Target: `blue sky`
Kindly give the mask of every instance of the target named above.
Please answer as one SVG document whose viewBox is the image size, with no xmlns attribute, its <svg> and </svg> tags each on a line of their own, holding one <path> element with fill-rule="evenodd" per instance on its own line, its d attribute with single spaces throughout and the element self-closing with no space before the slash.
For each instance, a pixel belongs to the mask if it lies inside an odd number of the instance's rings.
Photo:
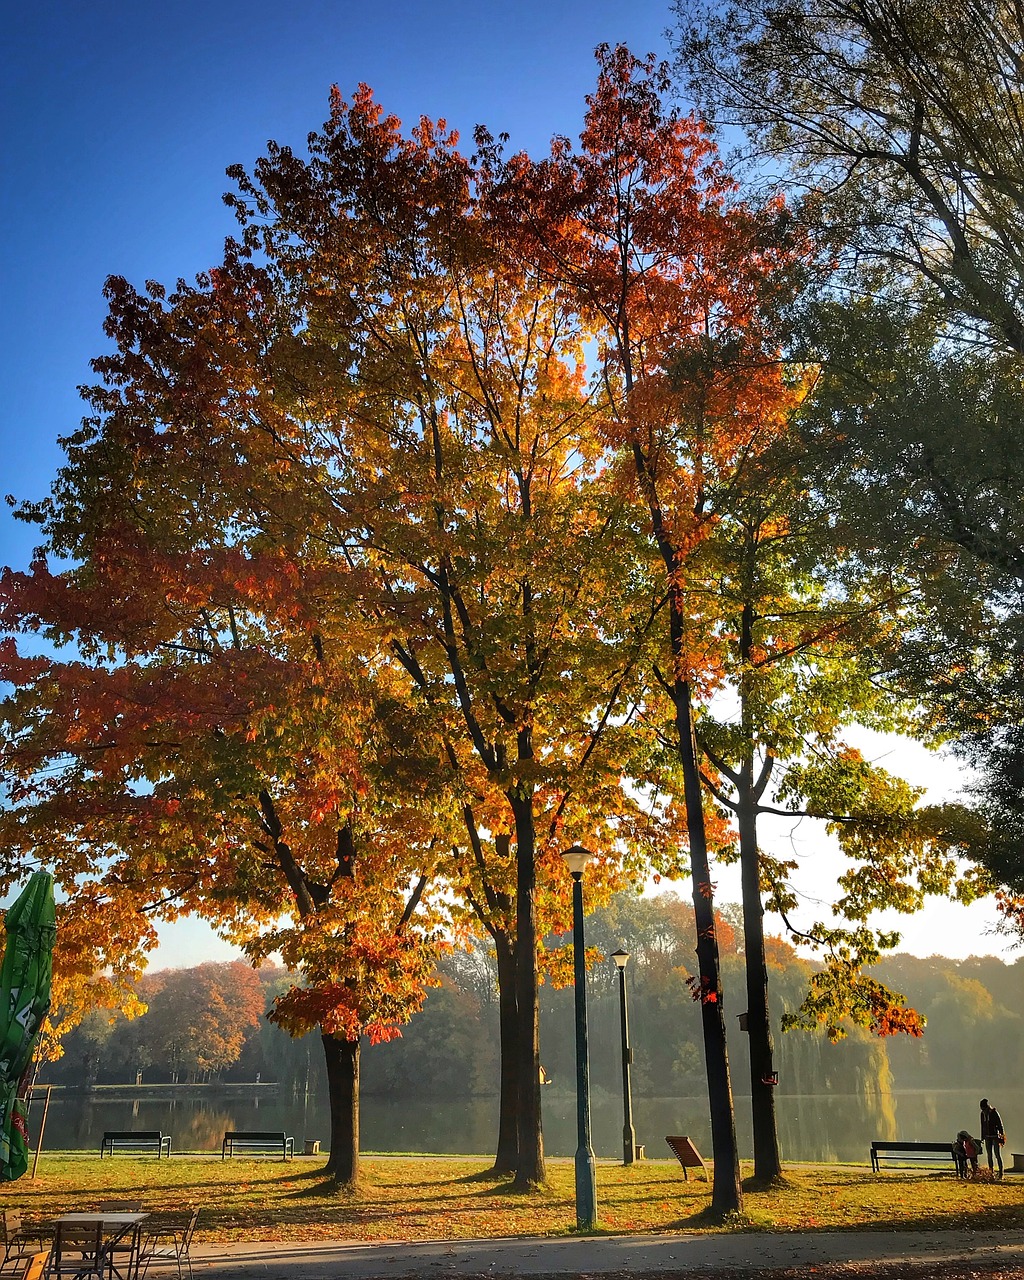
<svg viewBox="0 0 1024 1280">
<path fill-rule="evenodd" d="M 4 463 L 0 492 L 27 499 L 43 497 L 61 458 L 56 439 L 75 430 L 83 411 L 75 387 L 90 380 L 89 359 L 104 351 L 102 284 L 108 274 L 170 282 L 215 264 L 234 220 L 221 201 L 229 163 L 252 164 L 270 138 L 299 147 L 326 116 L 329 87 L 336 82 L 347 95 L 361 80 L 371 85 L 384 106 L 410 124 L 423 114 L 445 118 L 469 141 L 475 123 L 511 133 L 513 145 L 542 150 L 553 133 L 576 134 L 595 71 L 593 47 L 625 40 L 637 52 L 666 51 L 667 0 L 445 0 L 355 4 L 352 0 L 178 0 L 166 5 L 147 0 L 45 1 L 38 7 L 9 8 L 1 96 L 5 139 L 0 168 L 0 219 L 4 231 L 0 279 L 0 447 Z M 22 566 L 30 555 L 35 533 L 0 511 L 0 563 Z"/>
<path fill-rule="evenodd" d="M 44 496 L 61 459 L 56 437 L 74 432 L 84 411 L 75 388 L 91 379 L 88 360 L 104 351 L 102 285 L 107 274 L 172 282 L 214 265 L 234 222 L 221 200 L 229 163 L 253 164 L 270 138 L 301 148 L 308 132 L 322 124 L 332 83 L 348 95 L 361 80 L 371 85 L 385 108 L 411 124 L 422 114 L 444 118 L 468 140 L 476 123 L 511 134 L 511 146 L 542 151 L 553 133 L 576 135 L 595 74 L 594 46 L 625 41 L 638 53 L 667 53 L 668 0 L 508 0 L 501 5 L 473 0 L 393 0 L 388 4 L 357 4 L 349 0 L 178 0 L 165 5 L 146 0 L 65 0 L 34 9 L 9 7 L 1 91 L 4 140 L 0 169 L 0 299 L 0 456 L 4 457 L 0 491 L 28 500 Z M 911 950 L 963 955 L 1002 949 L 986 932 L 992 912 L 935 907 L 904 926 Z M 169 929 L 156 963 L 179 964 L 227 954 L 202 925 L 180 924 Z M 0 506 L 0 564 L 25 567 L 36 535 Z M 956 775 L 916 753 L 910 775 L 926 785 Z M 808 864 L 823 860 L 812 847 Z"/>
</svg>

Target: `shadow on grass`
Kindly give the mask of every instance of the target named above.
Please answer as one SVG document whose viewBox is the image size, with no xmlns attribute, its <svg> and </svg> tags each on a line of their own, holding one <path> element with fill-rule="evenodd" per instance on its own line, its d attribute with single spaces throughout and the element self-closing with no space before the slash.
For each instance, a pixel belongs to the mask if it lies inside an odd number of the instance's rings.
<svg viewBox="0 0 1024 1280">
<path fill-rule="evenodd" d="M 315 1176 L 316 1180 L 303 1187 L 295 1189 L 282 1198 L 289 1200 L 305 1200 L 310 1199 L 327 1200 L 341 1204 L 351 1203 L 364 1197 L 360 1188 L 337 1182 L 332 1175 L 320 1170 Z"/>
<path fill-rule="evenodd" d="M 763 1229 L 757 1222 L 745 1214 L 733 1212 L 724 1214 L 708 1205 L 704 1205 L 691 1214 L 666 1223 L 654 1230 L 671 1232 L 678 1231 L 742 1231 Z"/>
<path fill-rule="evenodd" d="M 535 1199 L 553 1200 L 559 1198 L 559 1193 L 554 1191 L 548 1184 L 537 1185 L 525 1190 L 517 1189 L 511 1177 L 509 1180 L 489 1189 L 482 1189 L 475 1194 L 480 1195 L 489 1195 L 525 1202 Z"/>
<path fill-rule="evenodd" d="M 514 1173 L 498 1173 L 492 1168 L 462 1176 L 452 1180 L 456 1184 L 469 1184 L 482 1182 L 503 1183 L 508 1182 L 514 1177 Z"/>
<path fill-rule="evenodd" d="M 325 1170 L 324 1166 L 317 1166 L 292 1175 L 285 1175 L 276 1180 L 280 1183 L 295 1182 L 325 1181 L 331 1177 Z"/>
<path fill-rule="evenodd" d="M 787 1234 L 815 1235 L 848 1232 L 854 1234 L 897 1231 L 925 1235 L 941 1231 L 995 1231 L 1011 1229 L 1024 1229 L 1024 1206 L 1014 1205 L 1003 1207 L 986 1207 L 937 1215 L 910 1216 L 903 1212 L 871 1221 L 861 1219 L 852 1224 L 802 1225 L 779 1226 L 770 1216 L 763 1217 L 760 1212 L 722 1215 L 713 1212 L 709 1206 L 656 1228 L 657 1231 L 738 1232 L 783 1232 Z"/>
<path fill-rule="evenodd" d="M 766 1192 L 790 1190 L 795 1190 L 799 1184 L 781 1174 L 771 1178 L 759 1178 L 754 1175 L 750 1175 L 741 1181 L 741 1187 L 744 1192 Z"/>
<path fill-rule="evenodd" d="M 873 1222 L 861 1222 L 855 1229 L 863 1231 L 914 1231 L 924 1233 L 946 1230 L 961 1230 L 968 1229 L 973 1232 L 1024 1228 L 1024 1206 L 1016 1203 L 1003 1206 L 995 1205 L 970 1207 L 939 1214 L 913 1216 L 902 1211 L 887 1219 L 881 1218 Z M 804 1230 L 816 1230 L 816 1228 L 800 1228 Z M 837 1230 L 833 1227 L 825 1230 Z"/>
</svg>

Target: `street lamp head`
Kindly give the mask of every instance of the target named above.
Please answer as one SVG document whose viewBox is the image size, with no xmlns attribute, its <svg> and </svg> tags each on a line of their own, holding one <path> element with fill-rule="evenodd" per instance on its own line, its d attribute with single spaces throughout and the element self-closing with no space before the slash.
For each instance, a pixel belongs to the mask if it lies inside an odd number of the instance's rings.
<svg viewBox="0 0 1024 1280">
<path fill-rule="evenodd" d="M 631 954 L 621 948 L 615 952 L 611 953 L 611 958 L 616 966 L 620 970 L 624 970 Z"/>
<path fill-rule="evenodd" d="M 561 855 L 572 875 L 581 875 L 590 863 L 595 860 L 597 855 L 581 846 L 575 845 L 564 851 Z"/>
</svg>

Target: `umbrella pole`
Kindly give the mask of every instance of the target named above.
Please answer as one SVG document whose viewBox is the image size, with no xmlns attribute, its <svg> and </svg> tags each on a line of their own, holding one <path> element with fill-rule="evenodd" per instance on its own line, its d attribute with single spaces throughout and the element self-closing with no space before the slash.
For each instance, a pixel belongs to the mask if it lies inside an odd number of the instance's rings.
<svg viewBox="0 0 1024 1280">
<path fill-rule="evenodd" d="M 40 1123 L 37 1142 L 37 1146 L 34 1157 L 31 1175 L 31 1179 L 35 1179 L 43 1138 L 52 1089 L 52 1085 L 49 1084 L 45 1086 L 45 1096 L 43 1110 Z"/>
</svg>

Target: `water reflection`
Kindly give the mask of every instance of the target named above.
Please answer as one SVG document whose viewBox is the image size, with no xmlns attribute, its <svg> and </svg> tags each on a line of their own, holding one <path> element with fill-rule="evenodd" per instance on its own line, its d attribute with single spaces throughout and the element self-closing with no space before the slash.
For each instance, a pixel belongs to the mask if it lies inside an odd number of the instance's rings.
<svg viewBox="0 0 1024 1280">
<path fill-rule="evenodd" d="M 307 1139 L 318 1139 L 326 1146 L 329 1130 L 326 1097 L 311 1091 L 306 1099 L 268 1095 L 235 1097 L 183 1096 L 173 1099 L 53 1096 L 47 1121 L 45 1149 L 98 1150 L 104 1129 L 158 1129 L 172 1135 L 174 1150 L 217 1151 L 225 1129 L 287 1130 L 300 1150 Z M 903 1091 L 844 1095 L 778 1096 L 778 1115 L 784 1159 L 823 1161 L 866 1161 L 871 1139 L 947 1140 L 961 1127 L 976 1129 L 981 1088 L 973 1091 Z M 462 1102 L 364 1097 L 360 1113 L 363 1150 L 454 1153 L 490 1155 L 496 1135 L 497 1098 L 472 1098 Z M 634 1099 L 636 1139 L 646 1145 L 648 1156 L 665 1156 L 664 1135 L 688 1133 L 704 1153 L 711 1149 L 706 1099 L 698 1097 Z M 572 1093 L 551 1091 L 544 1098 L 544 1145 L 550 1155 L 571 1156 L 576 1145 L 575 1104 Z M 616 1157 L 621 1150 L 622 1102 L 616 1097 L 600 1094 L 592 1100 L 594 1148 L 598 1155 Z M 1006 1092 L 995 1099 L 1014 1145 L 1018 1115 L 1024 1128 L 1024 1090 Z M 749 1099 L 737 1097 L 737 1134 L 743 1156 L 751 1151 Z M 29 1122 L 35 1136 L 40 1109 L 37 1103 Z"/>
</svg>

